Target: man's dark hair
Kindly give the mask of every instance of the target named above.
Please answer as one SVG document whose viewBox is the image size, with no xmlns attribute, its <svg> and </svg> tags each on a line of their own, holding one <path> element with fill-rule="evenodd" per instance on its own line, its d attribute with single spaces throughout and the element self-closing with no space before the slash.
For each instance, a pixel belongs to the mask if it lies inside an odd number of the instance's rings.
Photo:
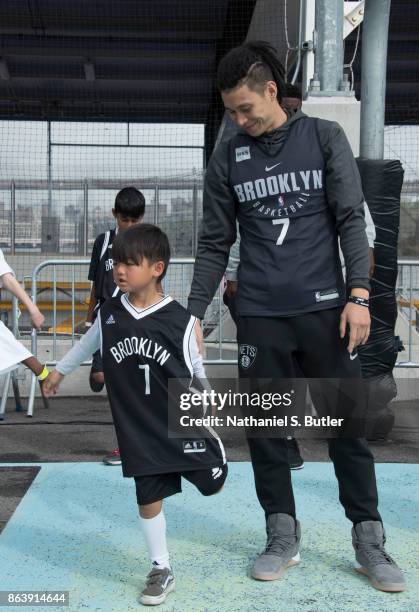
<svg viewBox="0 0 419 612">
<path fill-rule="evenodd" d="M 115 212 L 127 217 L 134 219 L 138 219 L 144 217 L 145 207 L 145 199 L 143 194 L 135 187 L 125 187 L 117 193 L 115 200 L 115 206 L 114 208 Z"/>
<path fill-rule="evenodd" d="M 285 91 L 284 70 L 282 63 L 278 59 L 277 53 L 275 48 L 267 42 L 263 41 L 251 41 L 232 49 L 222 58 L 219 64 L 217 72 L 217 85 L 219 90 L 228 92 L 239 86 L 246 85 L 252 90 L 261 93 L 265 90 L 266 83 L 271 80 L 276 83 L 278 92 L 277 97 L 279 103 L 282 99 Z"/>
<path fill-rule="evenodd" d="M 290 98 L 294 98 L 300 100 L 302 100 L 302 96 L 301 89 L 297 86 L 293 84 L 289 83 L 286 83 L 285 86 L 284 97 Z"/>
<path fill-rule="evenodd" d="M 159 227 L 151 224 L 138 224 L 120 232 L 115 236 L 112 247 L 112 257 L 115 262 L 140 264 L 145 257 L 151 264 L 160 261 L 164 261 L 164 271 L 157 280 L 158 282 L 162 280 L 166 273 L 170 258 L 170 248 L 167 236 Z"/>
</svg>

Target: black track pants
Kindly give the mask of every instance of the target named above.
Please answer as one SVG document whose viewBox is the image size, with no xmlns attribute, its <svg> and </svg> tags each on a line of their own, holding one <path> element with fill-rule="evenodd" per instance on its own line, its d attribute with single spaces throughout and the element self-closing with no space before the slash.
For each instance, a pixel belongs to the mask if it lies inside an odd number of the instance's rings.
<svg viewBox="0 0 419 612">
<path fill-rule="evenodd" d="M 307 378 L 359 378 L 361 374 L 359 358 L 351 359 L 347 350 L 348 338 L 339 338 L 340 307 L 291 317 L 260 317 L 238 316 L 238 334 L 239 354 L 241 345 L 249 345 L 256 348 L 256 355 L 251 364 L 244 368 L 239 357 L 239 375 L 244 378 L 299 378 L 302 374 Z M 348 518 L 355 523 L 367 520 L 381 520 L 377 507 L 378 499 L 373 457 L 365 439 L 336 438 L 328 440 L 330 458 L 333 462 L 339 486 L 339 497 Z M 295 505 L 285 443 L 283 438 L 249 438 L 248 442 L 250 450 L 258 499 L 266 514 L 285 513 L 295 516 Z M 323 409 L 312 395 L 316 410 L 321 414 Z"/>
</svg>

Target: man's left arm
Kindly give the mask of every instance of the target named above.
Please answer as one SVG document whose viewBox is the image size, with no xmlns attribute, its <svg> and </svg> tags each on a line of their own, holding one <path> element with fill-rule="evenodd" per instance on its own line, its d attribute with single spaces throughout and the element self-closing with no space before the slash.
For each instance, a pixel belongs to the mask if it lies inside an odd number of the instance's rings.
<svg viewBox="0 0 419 612">
<path fill-rule="evenodd" d="M 342 129 L 337 123 L 333 122 L 318 120 L 318 130 L 320 142 L 324 153 L 326 168 L 325 185 L 328 202 L 336 221 L 336 228 L 340 238 L 340 243 L 346 266 L 346 281 L 350 296 L 360 298 L 368 303 L 370 287 L 369 278 L 369 246 L 365 230 L 364 199 L 359 172 L 348 141 Z M 348 349 L 350 353 L 360 344 L 365 344 L 368 338 L 370 329 L 370 318 L 369 311 L 366 306 L 348 302 L 341 315 L 340 333 L 343 338 L 349 325 L 350 330 Z"/>
</svg>

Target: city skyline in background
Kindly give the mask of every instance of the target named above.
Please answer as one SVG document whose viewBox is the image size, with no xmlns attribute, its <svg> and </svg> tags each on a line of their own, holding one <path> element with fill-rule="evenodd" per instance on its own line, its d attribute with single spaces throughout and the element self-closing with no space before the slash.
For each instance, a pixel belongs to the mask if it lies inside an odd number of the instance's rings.
<svg viewBox="0 0 419 612">
<path fill-rule="evenodd" d="M 205 124 L 157 124 L 114 122 L 61 122 L 0 120 L 3 157 L 0 167 L 0 247 L 7 251 L 13 243 L 16 251 L 28 249 L 46 249 L 42 236 L 50 231 L 58 233 L 57 240 L 50 241 L 50 252 L 82 253 L 91 248 L 95 235 L 114 225 L 111 211 L 116 193 L 124 185 L 133 184 L 144 192 L 147 204 L 145 220 L 165 225 L 177 251 L 182 255 L 193 255 L 198 224 L 202 214 L 202 182 L 204 166 Z M 419 170 L 419 126 L 385 126 L 385 158 L 400 159 L 405 171 L 402 199 L 401 232 L 404 242 L 414 245 L 417 241 L 419 221 L 419 203 L 417 199 Z M 12 203 L 14 199 L 15 230 L 12 242 Z M 187 230 L 194 233 L 194 240 L 186 239 Z M 87 218 L 87 236 L 83 229 Z M 409 254 L 410 245 L 404 254 Z"/>
</svg>

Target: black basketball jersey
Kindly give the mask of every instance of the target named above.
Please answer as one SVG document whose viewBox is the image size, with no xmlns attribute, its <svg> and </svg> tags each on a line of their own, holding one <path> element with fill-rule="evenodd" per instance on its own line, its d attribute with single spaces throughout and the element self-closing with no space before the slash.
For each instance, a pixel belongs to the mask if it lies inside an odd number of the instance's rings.
<svg viewBox="0 0 419 612">
<path fill-rule="evenodd" d="M 168 380 L 172 378 L 192 379 L 193 373 L 189 349 L 189 339 L 194 330 L 195 319 L 178 302 L 167 296 L 152 306 L 142 311 L 137 309 L 129 302 L 127 293 L 106 301 L 100 308 L 101 349 L 105 379 L 119 445 L 124 476 L 155 474 L 186 471 L 216 467 L 225 462 L 225 457 L 223 445 L 213 430 L 208 430 L 204 433 L 211 436 L 194 441 L 168 437 Z"/>
<path fill-rule="evenodd" d="M 325 161 L 318 139 L 315 118 L 303 117 L 292 125 L 287 139 L 278 154 L 270 156 L 259 146 L 257 140 L 241 132 L 231 139 L 229 146 L 229 183 L 235 198 L 241 238 L 238 278 L 237 310 L 239 315 L 266 316 L 285 316 L 334 307 L 345 303 L 344 285 L 339 257 L 337 232 L 334 219 L 328 206 L 325 190 Z"/>
<path fill-rule="evenodd" d="M 94 282 L 95 290 L 95 294 L 99 305 L 109 298 L 118 295 L 119 291 L 113 277 L 113 260 L 111 254 L 112 244 L 117 231 L 113 229 L 98 236 L 95 241 L 93 249 L 88 278 Z"/>
</svg>

